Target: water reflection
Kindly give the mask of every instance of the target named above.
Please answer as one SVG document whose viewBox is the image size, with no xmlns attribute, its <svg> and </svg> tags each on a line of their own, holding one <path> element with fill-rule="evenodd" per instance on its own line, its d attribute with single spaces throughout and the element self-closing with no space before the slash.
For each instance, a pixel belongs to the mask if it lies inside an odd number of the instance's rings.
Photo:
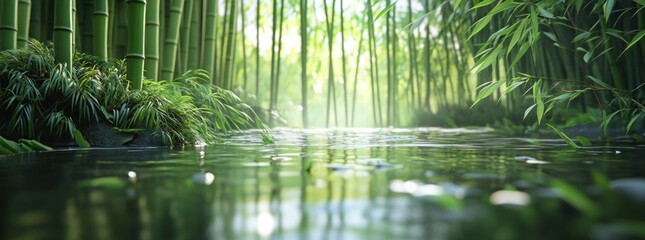
<svg viewBox="0 0 645 240">
<path fill-rule="evenodd" d="M 592 169 L 602 170 L 610 178 L 644 178 L 645 164 L 638 160 L 644 148 L 632 145 L 591 148 L 583 151 L 571 151 L 560 141 L 497 137 L 487 129 L 347 130 L 282 130 L 275 131 L 276 144 L 262 145 L 256 134 L 240 133 L 224 144 L 180 151 L 165 149 L 102 149 L 87 151 L 62 151 L 0 158 L 0 213 L 2 239 L 329 239 L 424 239 L 471 238 L 475 236 L 496 236 L 502 239 L 585 236 L 567 233 L 566 226 L 575 227 L 571 213 L 559 213 L 562 203 L 547 185 L 553 179 L 563 179 L 580 187 L 591 183 L 590 173 Z M 545 233 L 551 227 L 564 230 Z"/>
</svg>

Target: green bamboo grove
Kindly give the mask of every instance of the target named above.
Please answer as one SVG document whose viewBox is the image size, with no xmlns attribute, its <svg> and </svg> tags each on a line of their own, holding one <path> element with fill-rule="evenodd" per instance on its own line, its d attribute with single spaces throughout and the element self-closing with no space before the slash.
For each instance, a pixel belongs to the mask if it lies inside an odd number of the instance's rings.
<svg viewBox="0 0 645 240">
<path fill-rule="evenodd" d="M 575 114 L 597 117 L 607 123 L 620 118 L 630 127 L 639 126 L 645 116 L 643 104 L 643 77 L 639 71 L 645 55 L 645 17 L 642 9 L 645 2 L 638 0 L 550 1 L 488 0 L 404 1 L 376 0 L 346 1 L 342 0 L 292 1 L 270 0 L 110 0 L 90 1 L 2 0 L 0 23 L 0 50 L 24 47 L 27 38 L 54 43 L 56 62 L 71 64 L 72 51 L 86 52 L 102 59 L 126 59 L 129 79 L 133 87 L 140 88 L 142 79 L 171 81 L 190 69 L 204 69 L 217 86 L 234 91 L 245 101 L 251 104 L 273 124 L 301 127 L 412 126 L 441 126 L 482 125 L 509 122 L 520 124 L 550 122 L 564 123 Z M 562 106 L 574 111 L 558 111 Z"/>
</svg>

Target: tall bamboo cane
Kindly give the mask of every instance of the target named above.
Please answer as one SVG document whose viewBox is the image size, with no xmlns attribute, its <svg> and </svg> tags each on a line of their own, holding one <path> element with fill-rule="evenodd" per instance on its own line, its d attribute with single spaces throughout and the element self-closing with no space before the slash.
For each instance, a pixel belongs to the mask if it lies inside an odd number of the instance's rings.
<svg viewBox="0 0 645 240">
<path fill-rule="evenodd" d="M 202 41 L 201 41 L 203 21 L 202 21 L 204 1 L 194 1 L 193 6 L 191 18 L 191 26 L 189 32 L 190 37 L 188 41 L 189 47 L 188 46 L 187 69 L 199 68 L 201 59 Z"/>
<path fill-rule="evenodd" d="M 179 31 L 181 23 L 184 4 L 184 0 L 172 0 L 171 3 L 169 19 L 167 26 L 166 34 L 165 38 L 163 55 L 160 79 L 170 81 L 174 78 L 174 74 L 175 66 L 177 58 L 177 48 L 179 36 Z"/>
<path fill-rule="evenodd" d="M 145 74 L 146 78 L 154 80 L 158 80 L 159 56 L 159 30 L 160 26 L 159 19 L 159 0 L 147 0 L 146 10 L 145 31 L 145 66 L 144 64 Z"/>
<path fill-rule="evenodd" d="M 43 37 L 41 23 L 42 25 L 42 7 L 43 3 L 42 0 L 31 0 L 32 4 L 31 8 L 29 32 L 29 36 L 33 38 L 42 40 L 45 38 Z"/>
<path fill-rule="evenodd" d="M 336 108 L 335 88 L 334 83 L 334 78 L 333 55 L 333 31 L 335 12 L 335 6 L 336 0 L 332 0 L 331 13 L 327 13 L 329 12 L 328 8 L 325 3 L 324 9 L 325 17 L 325 21 L 327 29 L 328 49 L 329 53 L 328 58 L 328 83 L 327 106 L 326 123 L 326 127 L 329 127 L 329 120 L 331 115 L 330 110 L 332 103 L 332 98 L 333 100 L 334 110 L 335 124 L 338 125 L 338 118 Z"/>
<path fill-rule="evenodd" d="M 256 65 L 255 94 L 256 98 L 258 101 L 260 100 L 259 91 L 260 67 L 260 55 L 259 51 L 260 47 L 260 23 L 261 17 L 260 13 L 261 7 L 261 2 L 262 1 L 258 0 L 256 2 L 256 50 L 255 48 L 256 54 L 255 65 Z"/>
<path fill-rule="evenodd" d="M 180 49 L 179 59 L 177 65 L 180 72 L 185 72 L 188 68 L 187 63 L 188 65 L 188 61 L 189 55 L 188 56 L 189 48 L 189 38 L 191 34 L 192 21 L 193 9 L 194 0 L 185 0 L 184 14 L 181 26 L 180 35 L 180 39 L 179 43 Z"/>
<path fill-rule="evenodd" d="M 344 1 L 340 0 L 340 29 L 341 39 L 342 67 L 343 85 L 344 103 L 345 123 L 345 127 L 349 127 L 349 116 L 348 95 L 348 89 L 347 87 L 349 80 L 347 77 L 346 62 L 345 37 L 344 16 Z"/>
<path fill-rule="evenodd" d="M 301 81 L 302 115 L 303 127 L 307 128 L 308 117 L 307 114 L 308 109 L 307 104 L 307 91 L 308 87 L 307 78 L 307 53 L 308 49 L 307 38 L 308 33 L 307 30 L 307 13 L 308 9 L 307 6 L 308 0 L 300 0 L 300 9 L 301 17 L 300 22 L 301 48 Z"/>
<path fill-rule="evenodd" d="M 18 28 L 17 47 L 22 48 L 26 47 L 29 37 L 29 33 L 31 10 L 31 0 L 19 0 L 18 11 Z"/>
<path fill-rule="evenodd" d="M 206 20 L 205 25 L 204 46 L 203 59 L 202 64 L 202 68 L 204 69 L 211 75 L 213 83 L 217 82 L 214 70 L 215 61 L 216 41 L 216 33 L 217 25 L 216 27 L 217 4 L 217 0 L 208 0 L 206 3 Z"/>
<path fill-rule="evenodd" d="M 54 31 L 53 35 L 54 45 L 54 55 L 56 63 L 67 64 L 67 68 L 71 73 L 72 69 L 72 43 L 73 39 L 72 16 L 72 0 L 56 0 L 54 6 L 55 6 L 54 21 Z"/>
<path fill-rule="evenodd" d="M 145 36 L 145 24 L 146 0 L 127 0 L 128 22 L 128 36 L 127 53 L 126 57 L 127 61 L 127 77 L 130 82 L 133 89 L 141 89 L 143 77 L 145 53 L 144 54 Z"/>
<path fill-rule="evenodd" d="M 98 57 L 103 60 L 107 60 L 108 55 L 107 50 L 107 44 L 108 18 L 109 18 L 108 11 L 108 0 L 97 0 L 94 4 L 93 22 L 94 26 L 94 41 L 93 45 L 94 49 L 93 53 Z"/>
<path fill-rule="evenodd" d="M 0 2 L 1 6 L 0 25 L 0 51 L 4 50 L 13 49 L 17 48 L 18 24 L 18 0 L 3 0 Z"/>
</svg>

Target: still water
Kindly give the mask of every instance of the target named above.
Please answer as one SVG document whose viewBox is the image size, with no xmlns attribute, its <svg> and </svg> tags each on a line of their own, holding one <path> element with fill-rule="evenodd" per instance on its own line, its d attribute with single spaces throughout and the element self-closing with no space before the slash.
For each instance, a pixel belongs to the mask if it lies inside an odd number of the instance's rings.
<svg viewBox="0 0 645 240">
<path fill-rule="evenodd" d="M 645 220 L 645 201 L 643 183 L 645 176 L 645 144 L 617 141 L 577 150 L 569 148 L 562 140 L 502 136 L 488 129 L 428 129 L 274 130 L 275 144 L 262 144 L 260 135 L 255 131 L 237 133 L 221 144 L 182 150 L 150 148 L 67 150 L 0 157 L 0 239 L 452 239 L 621 239 L 642 234 Z"/>
</svg>

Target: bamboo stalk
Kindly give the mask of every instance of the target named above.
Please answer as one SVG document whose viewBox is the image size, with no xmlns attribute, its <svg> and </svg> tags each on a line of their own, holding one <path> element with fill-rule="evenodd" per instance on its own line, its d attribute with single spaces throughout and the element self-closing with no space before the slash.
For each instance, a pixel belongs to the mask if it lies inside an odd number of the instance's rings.
<svg viewBox="0 0 645 240">
<path fill-rule="evenodd" d="M 231 70 L 233 66 L 234 57 L 235 53 L 235 42 L 237 19 L 237 11 L 236 4 L 237 0 L 230 0 L 228 14 L 228 18 L 225 22 L 229 25 L 226 29 L 227 32 L 225 41 L 222 41 L 222 43 L 226 43 L 224 51 L 222 55 L 224 59 L 222 62 L 222 76 L 221 78 L 224 82 L 223 87 L 230 90 L 232 83 L 232 77 Z"/>
<path fill-rule="evenodd" d="M 308 128 L 308 117 L 307 94 L 308 85 L 307 80 L 307 55 L 308 47 L 307 34 L 308 36 L 307 27 L 307 22 L 308 0 L 300 0 L 300 10 L 301 16 L 300 23 L 301 49 L 301 90 L 302 118 L 302 123 L 304 128 Z"/>
<path fill-rule="evenodd" d="M 242 52 L 242 61 L 243 67 L 242 65 L 243 83 L 243 90 L 245 94 L 246 94 L 248 90 L 247 85 L 248 79 L 247 72 L 248 68 L 247 63 L 247 51 L 246 37 L 245 30 L 246 26 L 244 5 L 244 1 L 240 0 L 240 7 L 239 7 L 241 18 L 241 28 L 239 31 L 241 32 Z"/>
<path fill-rule="evenodd" d="M 42 22 L 42 4 L 43 6 L 42 0 L 31 0 L 32 4 L 31 9 L 29 29 L 29 37 L 41 40 L 45 39 L 44 38 L 42 34 L 42 30 L 41 26 Z"/>
<path fill-rule="evenodd" d="M 78 20 L 77 20 L 79 28 L 75 31 L 77 36 L 77 43 L 81 45 L 76 47 L 76 49 L 83 52 L 90 53 L 96 55 L 96 46 L 93 45 L 97 42 L 93 39 L 95 38 L 96 26 L 94 15 L 96 12 L 95 3 L 95 1 L 84 1 L 83 4 L 78 4 L 77 6 L 78 10 L 77 13 Z"/>
<path fill-rule="evenodd" d="M 204 53 L 203 57 L 202 68 L 204 69 L 211 75 L 213 83 L 216 83 L 214 70 L 215 60 L 214 62 L 216 47 L 216 28 L 217 0 L 210 0 L 206 2 L 206 20 L 205 24 L 204 45 Z"/>
<path fill-rule="evenodd" d="M 272 30 L 271 53 L 271 64 L 270 81 L 269 112 L 272 113 L 275 111 L 274 99 L 275 97 L 274 89 L 275 91 L 275 67 L 276 55 L 275 51 L 277 31 L 278 22 L 278 10 L 277 8 L 278 4 L 278 0 L 272 0 Z M 273 117 L 270 117 L 269 123 L 272 124 L 273 122 Z"/>
<path fill-rule="evenodd" d="M 282 58 L 282 49 L 283 47 L 282 42 L 283 36 L 284 4 L 284 0 L 281 0 L 280 9 L 280 20 L 279 29 L 278 42 L 277 49 L 278 47 L 277 53 L 276 72 L 274 92 L 275 95 L 274 100 L 274 106 L 277 108 L 279 93 L 280 75 Z"/>
<path fill-rule="evenodd" d="M 72 0 L 56 0 L 54 6 L 55 6 L 54 21 L 54 31 L 53 35 L 54 45 L 54 54 L 55 62 L 59 64 L 66 64 L 67 68 L 71 73 L 72 69 L 72 41 L 73 37 L 72 18 Z"/>
<path fill-rule="evenodd" d="M 93 53 L 102 60 L 106 61 L 108 56 L 107 49 L 107 44 L 108 17 L 109 19 L 108 10 L 108 4 L 107 0 L 96 0 L 94 7 L 95 7 L 93 15 L 94 32 L 94 41 L 93 45 L 94 49 Z"/>
<path fill-rule="evenodd" d="M 115 1 L 117 0 L 108 0 L 108 19 L 107 40 L 107 46 L 108 58 L 113 58 L 115 57 L 114 50 L 114 40 L 113 42 L 114 37 L 115 7 Z"/>
<path fill-rule="evenodd" d="M 26 47 L 29 37 L 30 18 L 31 14 L 31 0 L 19 0 L 18 9 L 18 26 L 17 47 L 22 48 Z"/>
<path fill-rule="evenodd" d="M 133 89 L 141 89 L 143 77 L 145 53 L 144 51 L 145 39 L 145 26 L 146 4 L 146 0 L 127 0 L 128 26 L 127 53 L 126 57 L 127 61 L 127 78 L 130 82 Z"/>
<path fill-rule="evenodd" d="M 333 32 L 335 12 L 335 8 L 336 0 L 332 0 L 331 13 L 327 13 L 329 12 L 326 5 L 324 6 L 325 20 L 326 25 L 327 29 L 328 49 L 329 53 L 328 58 L 328 87 L 327 102 L 326 127 L 329 127 L 329 120 L 331 115 L 330 110 L 332 103 L 333 98 L 334 112 L 335 124 L 338 125 L 338 117 L 336 109 L 334 78 L 333 53 Z"/>
<path fill-rule="evenodd" d="M 340 29 L 341 39 L 342 69 L 343 83 L 344 103 L 345 123 L 345 127 L 349 127 L 349 117 L 348 96 L 348 90 L 347 88 L 348 82 L 346 66 L 346 55 L 345 44 L 344 15 L 344 1 L 340 0 Z"/>
<path fill-rule="evenodd" d="M 188 69 L 189 47 L 190 44 L 189 41 L 191 33 L 192 21 L 193 10 L 194 0 L 185 0 L 184 13 L 180 31 L 180 38 L 179 42 L 180 50 L 179 59 L 177 64 L 178 68 L 177 68 L 179 72 L 184 72 Z"/>
<path fill-rule="evenodd" d="M 203 21 L 201 21 L 203 16 L 202 12 L 204 4 L 204 1 L 194 1 L 193 6 L 191 18 L 191 25 L 189 33 L 190 35 L 188 43 L 189 45 L 187 60 L 187 68 L 190 69 L 198 68 L 200 66 L 201 54 L 203 48 L 201 47 L 202 41 L 201 41 Z"/>
<path fill-rule="evenodd" d="M 17 48 L 18 26 L 18 0 L 2 0 L 1 4 L 2 8 L 0 8 L 1 12 L 0 19 L 0 51 L 5 50 L 9 50 Z"/>
<path fill-rule="evenodd" d="M 179 30 L 181 23 L 184 4 L 184 0 L 172 0 L 171 2 L 170 13 L 166 33 L 164 44 L 164 49 L 162 62 L 160 79 L 170 81 L 174 78 L 174 74 L 175 66 L 177 58 L 177 53 L 179 34 Z"/>
<path fill-rule="evenodd" d="M 260 55 L 259 51 L 261 42 L 260 41 L 260 24 L 261 16 L 260 12 L 261 8 L 261 2 L 262 1 L 258 0 L 256 2 L 256 50 L 255 48 L 256 54 L 255 64 L 256 66 L 255 92 L 256 100 L 259 101 L 260 99 L 259 91 L 260 67 Z"/>
<path fill-rule="evenodd" d="M 154 80 L 158 80 L 159 64 L 159 29 L 160 25 L 159 18 L 159 0 L 147 0 L 146 10 L 145 29 L 145 63 L 144 67 L 145 73 L 146 78 Z"/>
</svg>

